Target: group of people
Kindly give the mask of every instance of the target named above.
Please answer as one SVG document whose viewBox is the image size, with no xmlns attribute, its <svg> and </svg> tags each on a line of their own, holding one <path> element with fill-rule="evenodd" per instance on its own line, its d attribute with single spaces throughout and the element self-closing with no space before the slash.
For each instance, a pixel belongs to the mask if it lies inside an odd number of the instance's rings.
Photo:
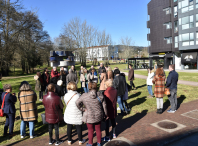
<svg viewBox="0 0 198 146">
<path fill-rule="evenodd" d="M 128 98 L 128 93 L 133 87 L 134 91 L 136 88 L 133 82 L 134 80 L 134 71 L 131 64 L 129 66 L 128 81 L 130 81 L 130 85 L 127 84 L 125 74 L 120 72 L 120 71 L 116 66 L 113 71 L 111 67 L 105 66 L 101 63 L 98 72 L 97 72 L 93 65 L 89 71 L 82 66 L 79 72 L 79 74 L 81 85 L 81 95 L 77 90 L 78 76 L 74 66 L 72 66 L 68 73 L 62 67 L 59 74 L 56 67 L 53 68 L 51 72 L 51 77 L 46 68 L 42 75 L 39 71 L 35 77 L 36 83 L 35 90 L 39 92 L 39 98 L 43 103 L 45 110 L 45 119 L 48 124 L 49 136 L 49 144 L 59 145 L 63 142 L 59 138 L 59 125 L 61 121 L 64 121 L 67 125 L 68 146 L 72 144 L 72 129 L 75 124 L 79 141 L 79 146 L 86 142 L 85 141 L 82 136 L 82 124 L 86 123 L 88 130 L 88 135 L 89 141 L 86 146 L 93 146 L 93 141 L 94 127 L 97 135 L 97 145 L 100 146 L 102 141 L 110 141 L 111 137 L 116 138 L 116 127 L 117 103 L 118 103 L 122 116 L 126 115 L 130 110 L 126 101 Z M 148 70 L 147 86 L 148 84 L 149 97 L 153 97 L 152 85 L 155 84 L 154 94 L 157 100 L 157 113 L 162 113 L 163 106 L 164 88 L 166 87 L 170 89 L 170 93 L 169 97 L 171 104 L 171 109 L 167 112 L 172 113 L 176 112 L 177 104 L 177 87 L 178 75 L 174 69 L 174 65 L 170 65 L 169 68 L 170 72 L 166 81 L 165 73 L 163 67 L 159 67 L 154 71 L 151 69 Z M 23 139 L 26 135 L 26 125 L 30 126 L 29 127 L 30 138 L 34 138 L 36 136 L 34 132 L 35 124 L 38 118 L 38 114 L 36 102 L 37 100 L 37 96 L 27 81 L 22 81 L 19 88 L 18 99 L 20 103 L 20 113 L 21 119 L 20 134 Z M 4 92 L 2 93 L 1 100 L 4 101 L 4 113 L 6 117 L 6 122 L 4 128 L 4 136 L 6 136 L 9 126 L 9 136 L 13 137 L 13 130 L 16 110 L 15 108 L 15 104 L 17 100 L 15 93 L 12 93 L 12 89 L 11 85 L 7 84 L 4 87 Z M 103 120 L 106 125 L 105 131 L 106 135 L 102 138 L 101 129 L 101 124 Z M 113 135 L 111 136 L 109 132 L 109 122 L 111 122 Z M 63 96 L 66 107 L 65 111 L 63 111 L 64 105 L 61 99 Z M 53 138 L 53 129 L 55 129 L 55 141 Z M 100 83 L 100 88 L 97 87 L 98 79 Z M 43 96 L 43 91 L 46 94 Z"/>
<path fill-rule="evenodd" d="M 172 108 L 167 111 L 169 113 L 175 113 L 175 112 L 177 109 L 177 90 L 178 74 L 175 70 L 175 66 L 173 65 L 169 65 L 169 71 L 170 71 L 168 76 L 166 80 L 166 75 L 163 69 L 163 65 L 156 65 L 154 69 L 150 68 L 149 70 L 148 68 L 147 86 L 149 94 L 148 98 L 153 98 L 153 94 L 152 89 L 153 84 L 155 84 L 154 89 L 154 96 L 156 97 L 157 107 L 157 112 L 158 114 L 162 114 L 163 110 L 163 98 L 165 94 L 165 88 L 167 88 L 170 90 L 170 94 L 168 96 L 169 102 L 170 100 L 171 107 Z"/>
</svg>

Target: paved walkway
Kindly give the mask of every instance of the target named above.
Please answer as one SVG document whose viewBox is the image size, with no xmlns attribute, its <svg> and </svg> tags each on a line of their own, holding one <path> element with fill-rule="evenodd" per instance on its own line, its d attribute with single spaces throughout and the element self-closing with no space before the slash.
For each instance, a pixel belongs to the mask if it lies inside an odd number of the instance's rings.
<svg viewBox="0 0 198 146">
<path fill-rule="evenodd" d="M 164 110 L 163 114 L 159 115 L 154 112 L 149 112 L 145 107 L 141 113 L 137 113 L 134 115 L 130 117 L 122 117 L 118 116 L 116 120 L 117 124 L 117 127 L 116 132 L 118 137 L 120 138 L 122 137 L 134 143 L 135 145 L 140 146 L 161 146 L 168 145 L 175 141 L 179 139 L 182 139 L 187 136 L 195 130 L 198 126 L 198 117 L 196 114 L 197 119 L 193 119 L 185 116 L 180 115 L 197 109 L 198 101 L 198 100 L 196 100 L 191 102 L 185 103 L 180 105 L 177 111 L 173 114 L 168 113 L 165 111 L 169 109 L 169 102 L 164 105 Z M 152 124 L 163 120 L 172 120 L 170 121 L 176 122 L 183 125 L 184 127 L 179 130 L 174 131 L 176 132 L 165 131 L 155 127 L 150 124 Z M 39 137 L 32 139 L 27 139 L 9 144 L 9 145 L 24 146 L 24 145 L 33 146 L 37 145 L 38 146 L 43 146 L 48 145 L 48 141 L 49 141 L 48 135 L 46 136 Z M 62 145 L 67 145 L 67 140 L 66 129 L 65 132 L 60 132 L 60 135 L 61 139 L 65 141 Z M 76 131 L 74 129 L 73 133 L 73 137 L 74 143 L 71 145 L 75 146 L 78 146 L 78 140 Z M 86 126 L 87 125 L 83 125 L 83 138 L 88 139 L 88 132 Z M 42 131 L 36 131 L 39 135 L 39 132 L 43 134 L 48 132 L 47 131 L 47 127 L 46 125 L 46 130 L 41 132 Z M 104 122 L 102 125 L 102 135 L 104 136 L 105 135 L 104 128 Z M 94 141 L 95 145 L 93 146 L 96 146 L 97 138 L 96 140 L 96 135 L 94 135 Z M 146 99 L 149 100 L 157 100 L 154 98 L 152 99 Z M 170 131 L 170 127 L 165 126 L 169 129 Z M 184 100 L 180 100 L 178 101 L 182 101 Z"/>
<path fill-rule="evenodd" d="M 187 81 L 179 80 L 178 83 L 179 84 L 187 85 L 192 86 L 198 86 L 198 82 Z M 147 79 L 147 76 L 135 74 L 134 76 L 136 77 L 134 78 Z M 124 72 L 127 77 L 128 75 L 128 73 L 126 72 Z"/>
</svg>

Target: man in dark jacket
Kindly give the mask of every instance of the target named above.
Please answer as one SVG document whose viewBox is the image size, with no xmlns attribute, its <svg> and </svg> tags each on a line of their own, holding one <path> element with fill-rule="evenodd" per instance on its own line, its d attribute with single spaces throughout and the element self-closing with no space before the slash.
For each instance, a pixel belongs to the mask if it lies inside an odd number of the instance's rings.
<svg viewBox="0 0 198 146">
<path fill-rule="evenodd" d="M 123 76 L 120 75 L 120 73 L 119 69 L 115 69 L 114 71 L 115 77 L 113 81 L 113 86 L 116 90 L 117 88 L 117 101 L 119 105 L 121 111 L 121 115 L 124 115 L 124 107 L 126 112 L 127 110 L 124 103 L 123 102 L 123 97 L 125 93 L 126 89 L 126 81 Z"/>
<path fill-rule="evenodd" d="M 103 63 L 100 63 L 100 67 L 98 71 L 100 83 L 101 83 L 100 77 L 102 72 L 102 69 L 106 69 L 105 68 Z"/>
<path fill-rule="evenodd" d="M 129 70 L 128 77 L 128 81 L 130 81 L 131 88 L 132 86 L 134 90 L 135 88 L 136 90 L 136 88 L 133 82 L 134 78 L 134 69 L 133 69 L 131 64 L 129 64 Z"/>
<path fill-rule="evenodd" d="M 178 78 L 178 74 L 175 70 L 175 65 L 169 65 L 169 71 L 170 71 L 168 76 L 167 79 L 166 83 L 166 87 L 169 88 L 170 92 L 170 95 L 168 97 L 171 105 L 171 109 L 166 112 L 170 113 L 174 113 L 177 109 L 177 86 Z"/>
<path fill-rule="evenodd" d="M 58 86 L 57 83 L 57 78 L 55 77 L 51 79 L 51 83 L 53 83 L 55 87 L 56 91 L 55 92 L 59 97 L 64 96 L 64 92 L 62 88 L 62 86 Z M 48 93 L 48 90 L 47 91 Z"/>
</svg>

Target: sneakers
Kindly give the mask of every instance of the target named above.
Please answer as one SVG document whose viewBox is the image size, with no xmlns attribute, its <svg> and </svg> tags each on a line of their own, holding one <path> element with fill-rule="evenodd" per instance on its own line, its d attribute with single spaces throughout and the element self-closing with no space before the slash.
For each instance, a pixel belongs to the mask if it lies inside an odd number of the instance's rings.
<svg viewBox="0 0 198 146">
<path fill-rule="evenodd" d="M 86 146 L 93 146 L 91 144 L 87 143 Z"/>
<path fill-rule="evenodd" d="M 32 139 L 38 136 L 36 135 L 32 136 L 30 136 L 30 139 Z"/>
<path fill-rule="evenodd" d="M 97 143 L 97 146 L 101 146 L 101 144 L 99 143 Z"/>
<path fill-rule="evenodd" d="M 102 138 L 101 137 L 101 141 L 109 142 L 110 140 L 110 138 L 106 136 Z"/>
<path fill-rule="evenodd" d="M 117 138 L 116 134 L 113 134 L 113 139 Z"/>
<path fill-rule="evenodd" d="M 155 113 L 159 114 L 160 113 L 160 109 L 157 109 L 157 112 Z"/>
<path fill-rule="evenodd" d="M 175 113 L 176 110 L 174 110 L 174 111 L 170 109 L 171 110 L 166 111 L 169 113 Z"/>
<path fill-rule="evenodd" d="M 79 141 L 79 145 L 81 145 L 85 143 L 87 141 L 84 139 L 81 140 L 83 141 Z"/>
<path fill-rule="evenodd" d="M 61 140 L 57 141 L 55 144 L 55 145 L 59 145 L 64 142 Z"/>
<path fill-rule="evenodd" d="M 149 94 L 147 97 L 148 98 L 153 98 L 153 96 Z"/>
<path fill-rule="evenodd" d="M 51 144 L 55 143 L 55 140 L 51 140 L 53 141 L 49 141 L 49 145 L 53 145 Z"/>
<path fill-rule="evenodd" d="M 21 135 L 21 139 L 23 139 L 26 135 L 27 134 L 23 135 L 25 136 Z"/>
<path fill-rule="evenodd" d="M 68 145 L 71 145 L 72 141 L 68 141 Z"/>
</svg>

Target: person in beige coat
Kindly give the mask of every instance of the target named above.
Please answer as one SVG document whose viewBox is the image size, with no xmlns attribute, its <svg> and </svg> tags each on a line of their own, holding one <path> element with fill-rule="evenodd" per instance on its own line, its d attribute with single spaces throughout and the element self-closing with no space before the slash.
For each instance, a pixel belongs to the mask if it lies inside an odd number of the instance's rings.
<svg viewBox="0 0 198 146">
<path fill-rule="evenodd" d="M 21 91 L 18 93 L 18 97 L 20 102 L 20 106 L 21 122 L 20 130 L 21 138 L 24 138 L 26 134 L 25 133 L 26 124 L 29 124 L 30 138 L 33 138 L 34 136 L 34 123 L 37 119 L 38 117 L 37 104 L 36 106 L 37 97 L 36 93 L 32 90 L 31 91 L 31 87 L 27 81 L 23 81 L 21 84 L 19 90 Z"/>
<path fill-rule="evenodd" d="M 106 90 L 105 83 L 106 79 L 107 81 L 107 74 L 105 69 L 102 69 L 102 71 L 100 79 L 101 80 L 100 89 L 99 89 L 101 93 L 105 93 L 103 92 Z"/>
<path fill-rule="evenodd" d="M 88 88 L 88 83 L 90 82 L 91 78 L 89 74 L 87 73 L 87 69 L 83 69 L 83 74 L 80 75 L 80 80 L 82 83 L 82 88 L 83 88 L 85 93 L 88 93 L 89 89 Z"/>
</svg>

